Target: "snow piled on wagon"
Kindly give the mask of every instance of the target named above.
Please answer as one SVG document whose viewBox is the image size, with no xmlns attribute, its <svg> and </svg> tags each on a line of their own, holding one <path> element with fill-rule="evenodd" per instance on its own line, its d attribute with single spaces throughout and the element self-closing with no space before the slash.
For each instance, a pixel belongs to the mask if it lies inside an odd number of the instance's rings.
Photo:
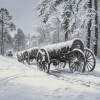
<svg viewBox="0 0 100 100">
<path fill-rule="evenodd" d="M 27 50 L 27 51 L 31 52 L 31 50 L 37 50 L 39 48 L 37 47 L 33 47 Z"/>
<path fill-rule="evenodd" d="M 20 55 L 27 51 L 30 52 L 33 50 L 38 50 L 38 47 L 33 47 L 31 48 L 26 50 L 20 51 L 16 54 L 19 55 Z"/>
<path fill-rule="evenodd" d="M 48 51 L 53 51 L 53 50 L 57 51 L 63 49 L 61 48 L 67 47 L 65 48 L 69 47 L 70 50 L 71 46 L 72 48 L 73 42 L 77 40 L 82 41 L 83 45 L 84 44 L 82 40 L 78 38 L 75 38 L 75 39 L 68 41 L 55 44 L 45 46 L 40 49 L 44 49 Z"/>
</svg>

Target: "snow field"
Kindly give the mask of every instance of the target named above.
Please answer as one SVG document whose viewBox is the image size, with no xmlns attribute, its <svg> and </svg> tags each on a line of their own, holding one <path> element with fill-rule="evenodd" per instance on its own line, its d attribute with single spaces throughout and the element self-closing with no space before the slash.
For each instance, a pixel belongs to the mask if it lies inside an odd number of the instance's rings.
<svg viewBox="0 0 100 100">
<path fill-rule="evenodd" d="M 100 84 L 100 70 L 99 66 L 100 62 L 97 58 L 97 64 L 95 69 L 93 72 L 89 73 L 86 72 L 82 74 L 77 73 L 70 73 L 70 70 L 68 69 L 68 65 L 66 66 L 67 68 L 60 70 L 62 69 L 57 70 L 51 66 L 50 74 L 47 74 L 41 71 L 37 70 L 36 62 L 35 61 L 31 63 L 31 65 L 24 64 L 20 63 L 15 59 L 11 57 L 4 57 L 0 56 L 0 88 L 1 86 L 0 93 L 0 100 L 90 100 L 100 100 L 100 85 L 96 86 L 97 85 L 92 85 L 93 82 L 96 83 Z M 89 86 L 87 85 L 83 85 L 90 81 L 91 82 Z"/>
</svg>

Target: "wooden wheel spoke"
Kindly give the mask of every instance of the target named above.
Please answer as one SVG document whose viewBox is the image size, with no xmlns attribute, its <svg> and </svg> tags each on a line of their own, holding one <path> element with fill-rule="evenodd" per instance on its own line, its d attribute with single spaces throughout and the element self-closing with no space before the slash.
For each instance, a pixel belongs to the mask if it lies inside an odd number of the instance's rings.
<svg viewBox="0 0 100 100">
<path fill-rule="evenodd" d="M 87 63 L 93 67 L 94 65 L 91 64 L 91 63 Z"/>
<path fill-rule="evenodd" d="M 87 59 L 90 60 L 95 58 L 89 58 L 91 59 Z"/>
<path fill-rule="evenodd" d="M 93 62 L 91 61 L 86 61 L 89 62 L 94 63 L 94 60 Z"/>
<path fill-rule="evenodd" d="M 86 57 L 88 58 L 92 55 L 90 54 L 90 55 Z"/>
<path fill-rule="evenodd" d="M 89 52 L 87 50 L 87 58 L 89 56 Z"/>
<path fill-rule="evenodd" d="M 89 67 L 88 66 L 90 65 L 86 64 L 86 68 L 87 68 L 89 72 Z"/>
<path fill-rule="evenodd" d="M 76 59 L 76 56 L 74 54 L 70 57 L 73 59 Z"/>
<path fill-rule="evenodd" d="M 81 54 L 80 58 L 77 59 L 81 62 L 85 61 L 84 60 L 84 59 Z"/>
<path fill-rule="evenodd" d="M 90 71 L 89 68 L 91 69 L 90 65 L 89 64 L 87 65 L 88 71 Z"/>
<path fill-rule="evenodd" d="M 69 69 L 74 72 L 75 71 L 79 71 L 84 72 L 85 70 L 85 59 L 83 53 L 82 54 L 79 50 L 75 50 L 75 52 L 74 50 L 72 54 L 71 52 L 71 56 L 75 58 L 69 59 L 69 65 L 72 67 Z M 78 41 L 77 44 L 78 46 Z M 72 69 L 73 69 L 74 70 L 72 70 Z"/>
</svg>

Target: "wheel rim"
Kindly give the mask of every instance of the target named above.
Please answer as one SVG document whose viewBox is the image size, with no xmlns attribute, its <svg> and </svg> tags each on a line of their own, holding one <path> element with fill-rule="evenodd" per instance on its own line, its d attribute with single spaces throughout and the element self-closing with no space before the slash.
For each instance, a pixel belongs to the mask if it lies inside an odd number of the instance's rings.
<svg viewBox="0 0 100 100">
<path fill-rule="evenodd" d="M 95 67 L 95 63 L 96 61 L 94 55 L 90 50 L 86 49 L 84 49 L 84 52 L 86 60 L 86 64 L 85 69 L 89 72 L 93 71 Z"/>
<path fill-rule="evenodd" d="M 84 72 L 85 70 L 85 61 L 84 56 L 81 52 L 76 50 L 77 51 L 72 51 L 70 55 L 69 56 L 69 67 L 72 73 L 73 72 L 77 71 L 80 72 Z"/>
</svg>

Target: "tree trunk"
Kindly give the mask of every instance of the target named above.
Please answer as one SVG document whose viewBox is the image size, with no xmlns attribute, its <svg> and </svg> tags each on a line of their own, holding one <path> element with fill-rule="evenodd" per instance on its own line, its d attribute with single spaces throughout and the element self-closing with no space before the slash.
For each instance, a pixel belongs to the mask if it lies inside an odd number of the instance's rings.
<svg viewBox="0 0 100 100">
<path fill-rule="evenodd" d="M 2 13 L 2 29 L 1 42 L 1 55 L 4 55 L 4 51 L 3 44 L 3 27 L 4 29 L 3 21 L 3 10 Z"/>
<path fill-rule="evenodd" d="M 18 53 L 19 51 L 19 41 L 18 43 Z"/>
<path fill-rule="evenodd" d="M 88 24 L 88 28 L 87 35 L 87 47 L 90 48 L 90 42 L 91 32 L 90 28 L 91 30 L 91 18 Z M 92 8 L 92 0 L 89 0 L 89 8 Z"/>
<path fill-rule="evenodd" d="M 65 36 L 65 41 L 69 40 L 68 39 L 68 33 L 66 31 Z"/>
<path fill-rule="evenodd" d="M 95 31 L 95 37 L 94 44 L 95 42 L 94 47 L 94 52 L 97 57 L 97 53 L 98 41 L 97 43 L 98 39 L 98 17 L 96 12 L 95 19 L 95 26 L 96 24 Z M 97 11 L 97 0 L 94 0 L 95 11 Z"/>
<path fill-rule="evenodd" d="M 58 26 L 58 44 L 59 42 L 59 29 L 60 31 L 59 27 L 59 23 Z"/>
<path fill-rule="evenodd" d="M 88 28 L 87 39 L 87 47 L 90 48 L 90 44 L 91 32 L 90 27 L 91 29 L 91 19 L 88 24 Z"/>
</svg>

